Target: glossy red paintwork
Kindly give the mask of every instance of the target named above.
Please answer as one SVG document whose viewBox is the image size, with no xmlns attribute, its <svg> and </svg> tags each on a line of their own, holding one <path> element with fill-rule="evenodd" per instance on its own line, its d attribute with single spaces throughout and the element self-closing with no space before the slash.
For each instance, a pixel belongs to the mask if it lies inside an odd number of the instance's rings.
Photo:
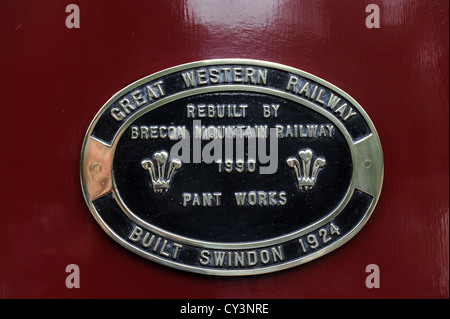
<svg viewBox="0 0 450 319">
<path fill-rule="evenodd" d="M 2 3 L 0 26 L 1 154 L 0 213 L 0 296 L 6 298 L 449 298 L 449 242 L 449 149 L 449 73 L 448 48 L 449 24 L 447 0 L 299 1 L 252 0 L 248 1 L 100 1 L 74 0 L 81 10 L 81 29 L 67 29 L 65 25 L 67 1 L 9 1 Z M 116 92 L 135 80 L 168 67 L 197 60 L 229 57 L 250 58 L 277 62 L 304 70 L 329 81 L 353 96 L 371 117 L 380 135 L 385 159 L 385 179 L 380 201 L 368 223 L 352 240 L 338 250 L 305 265 L 268 275 L 236 278 L 207 277 L 174 270 L 146 260 L 126 250 L 109 238 L 92 217 L 83 199 L 79 179 L 79 160 L 81 145 L 88 125 L 103 104 Z M 380 6 L 381 26 L 378 30 L 365 28 L 366 7 L 370 2 Z M 381 289 L 368 289 L 365 285 L 367 264 L 378 264 L 381 274 Z M 81 267 L 80 289 L 67 289 L 65 267 L 73 263 Z"/>
</svg>

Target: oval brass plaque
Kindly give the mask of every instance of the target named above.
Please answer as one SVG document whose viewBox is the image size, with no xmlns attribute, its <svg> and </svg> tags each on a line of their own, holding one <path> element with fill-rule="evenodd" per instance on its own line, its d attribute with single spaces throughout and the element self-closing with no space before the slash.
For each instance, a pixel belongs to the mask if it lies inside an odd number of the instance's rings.
<svg viewBox="0 0 450 319">
<path fill-rule="evenodd" d="M 87 131 L 81 154 L 81 181 L 86 202 L 95 219 L 108 234 L 124 247 L 146 258 L 178 269 L 212 275 L 245 275 L 267 273 L 292 267 L 317 258 L 341 246 L 359 231 L 372 213 L 380 195 L 383 177 L 383 157 L 379 139 L 372 122 L 359 104 L 346 93 L 318 77 L 287 66 L 263 61 L 238 59 L 223 59 L 196 62 L 177 66 L 141 79 L 118 92 L 102 107 Z"/>
</svg>

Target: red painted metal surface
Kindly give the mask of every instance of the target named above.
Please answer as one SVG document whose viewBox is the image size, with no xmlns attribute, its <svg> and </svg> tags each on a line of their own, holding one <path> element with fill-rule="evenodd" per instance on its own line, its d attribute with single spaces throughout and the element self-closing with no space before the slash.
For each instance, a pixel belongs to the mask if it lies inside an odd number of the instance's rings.
<svg viewBox="0 0 450 319">
<path fill-rule="evenodd" d="M 448 121 L 449 115 L 448 0 L 400 1 L 282 1 L 262 0 L 240 1 L 97 1 L 77 0 L 81 14 L 80 29 L 67 29 L 65 23 L 67 1 L 8 1 L 2 4 L 0 27 L 1 48 L 0 53 L 1 126 L 0 239 L 0 297 L 5 298 L 419 298 L 448 298 L 449 192 Z M 171 66 L 198 60 L 229 57 L 250 58 L 277 62 L 304 70 L 331 82 L 353 96 L 369 114 L 380 135 L 385 157 L 385 181 L 380 201 L 368 223 L 355 238 L 339 249 L 308 264 L 268 275 L 234 278 L 207 277 L 174 270 L 146 260 L 126 250 L 109 238 L 94 220 L 84 202 L 79 181 L 79 158 L 82 141 L 90 121 L 111 95 L 137 79 Z M 381 21 L 379 29 L 367 29 L 365 8 L 370 2 L 379 5 Z M 367 264 L 377 264 L 380 268 L 381 288 L 368 289 L 365 284 Z M 80 268 L 80 289 L 68 289 L 65 284 L 67 264 L 77 264 Z"/>
</svg>

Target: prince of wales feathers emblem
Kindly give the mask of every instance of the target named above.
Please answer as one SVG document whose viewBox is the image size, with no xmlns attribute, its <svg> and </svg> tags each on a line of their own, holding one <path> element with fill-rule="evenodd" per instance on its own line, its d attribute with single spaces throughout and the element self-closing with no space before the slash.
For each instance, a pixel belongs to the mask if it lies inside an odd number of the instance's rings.
<svg viewBox="0 0 450 319">
<path fill-rule="evenodd" d="M 153 153 L 153 158 L 156 163 L 156 170 L 154 162 L 150 159 L 145 159 L 141 161 L 142 168 L 148 171 L 153 185 L 153 190 L 155 194 L 160 194 L 169 190 L 171 181 L 174 175 L 175 171 L 181 168 L 182 164 L 181 160 L 177 159 L 170 160 L 169 165 L 167 172 L 167 176 L 165 175 L 166 171 L 166 165 L 169 158 L 169 154 L 165 151 Z"/>
<path fill-rule="evenodd" d="M 299 162 L 296 157 L 289 157 L 286 161 L 288 166 L 294 169 L 298 183 L 299 190 L 311 190 L 314 186 L 316 182 L 319 169 L 326 165 L 326 160 L 322 157 L 318 157 L 313 164 L 312 173 L 310 168 L 313 155 L 312 149 L 304 149 L 298 152 L 299 157 L 302 161 L 302 170 Z"/>
</svg>

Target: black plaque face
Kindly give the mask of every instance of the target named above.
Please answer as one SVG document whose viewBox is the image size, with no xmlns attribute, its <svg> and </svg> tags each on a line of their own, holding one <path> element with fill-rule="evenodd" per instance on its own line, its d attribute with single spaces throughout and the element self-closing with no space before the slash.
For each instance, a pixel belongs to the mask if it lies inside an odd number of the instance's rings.
<svg viewBox="0 0 450 319">
<path fill-rule="evenodd" d="M 373 125 L 361 107 L 347 94 L 323 80 L 299 70 L 272 63 L 252 60 L 228 59 L 197 62 L 172 68 L 139 80 L 119 92 L 108 101 L 96 116 L 87 133 L 82 152 L 81 173 L 82 185 L 86 201 L 95 218 L 107 233 L 123 246 L 144 257 L 182 270 L 215 275 L 244 275 L 265 273 L 292 267 L 316 258 L 339 247 L 355 235 L 368 219 L 378 200 L 383 179 L 383 161 L 380 143 Z"/>
</svg>

